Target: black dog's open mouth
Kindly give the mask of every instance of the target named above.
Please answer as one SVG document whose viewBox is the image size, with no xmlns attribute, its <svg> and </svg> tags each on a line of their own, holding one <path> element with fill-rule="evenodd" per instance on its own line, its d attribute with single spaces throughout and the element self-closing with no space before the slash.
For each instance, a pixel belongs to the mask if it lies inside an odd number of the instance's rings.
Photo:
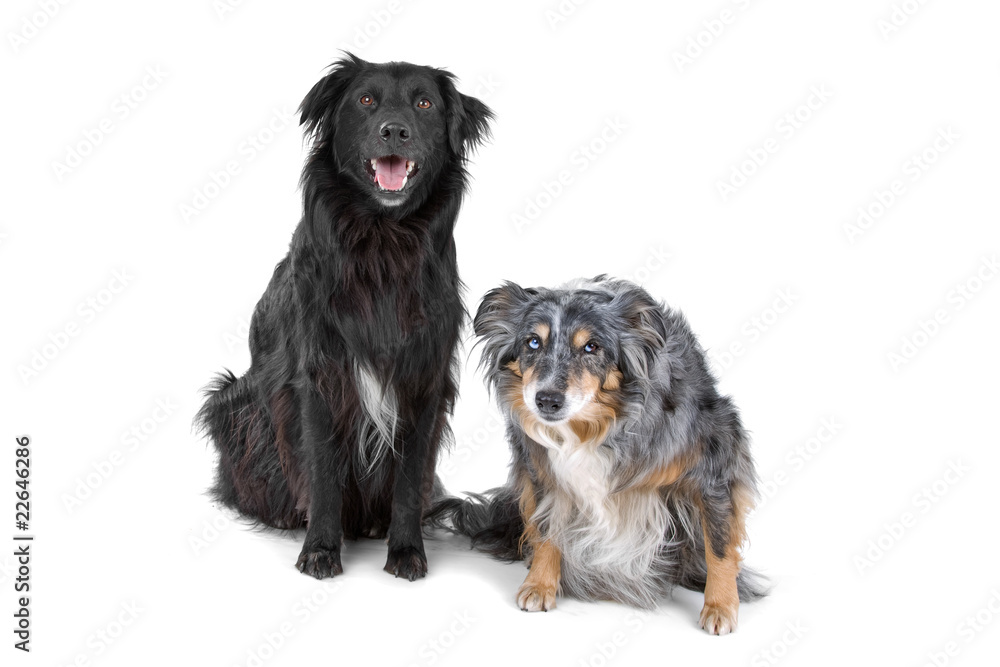
<svg viewBox="0 0 1000 667">
<path fill-rule="evenodd" d="M 371 159 L 365 163 L 366 170 L 374 183 L 382 190 L 396 192 L 403 190 L 410 178 L 417 174 L 419 170 L 416 161 L 396 155 L 390 155 Z"/>
</svg>

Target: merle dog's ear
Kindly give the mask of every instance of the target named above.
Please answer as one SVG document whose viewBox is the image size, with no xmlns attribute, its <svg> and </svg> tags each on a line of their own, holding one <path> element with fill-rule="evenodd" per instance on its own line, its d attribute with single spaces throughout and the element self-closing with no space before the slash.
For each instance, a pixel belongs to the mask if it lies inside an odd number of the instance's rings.
<svg viewBox="0 0 1000 667">
<path fill-rule="evenodd" d="M 490 291 L 484 296 L 474 319 L 474 332 L 484 344 L 481 366 L 485 368 L 488 380 L 492 378 L 492 374 L 505 364 L 517 357 L 520 343 L 517 332 L 537 294 L 537 290 L 526 290 L 510 281 L 501 286 Z"/>
<path fill-rule="evenodd" d="M 303 100 L 299 107 L 300 125 L 305 126 L 306 134 L 312 136 L 317 143 L 332 140 L 335 129 L 332 122 L 339 103 L 351 82 L 361 68 L 368 63 L 346 51 L 345 56 L 331 65 L 328 74 L 315 84 Z"/>
<path fill-rule="evenodd" d="M 455 76 L 442 70 L 439 84 L 447 101 L 447 123 L 449 146 L 454 154 L 463 155 L 484 142 L 490 135 L 490 122 L 495 116 L 492 110 L 479 99 L 459 93 L 455 85 Z"/>
<path fill-rule="evenodd" d="M 616 281 L 614 286 L 616 291 L 611 303 L 612 310 L 624 325 L 619 341 L 619 365 L 626 379 L 638 381 L 644 387 L 649 384 L 650 368 L 667 339 L 667 325 L 664 307 L 653 299 L 651 295 L 639 286 L 623 281 Z"/>
</svg>

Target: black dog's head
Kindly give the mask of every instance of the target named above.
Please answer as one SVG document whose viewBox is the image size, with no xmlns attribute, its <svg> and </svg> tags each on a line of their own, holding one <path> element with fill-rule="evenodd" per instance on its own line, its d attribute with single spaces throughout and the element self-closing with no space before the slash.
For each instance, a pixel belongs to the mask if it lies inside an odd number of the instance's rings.
<svg viewBox="0 0 1000 667">
<path fill-rule="evenodd" d="M 373 64 L 348 54 L 332 65 L 329 73 L 313 87 L 300 105 L 301 121 L 313 138 L 313 159 L 326 160 L 361 193 L 382 209 L 417 205 L 425 199 L 446 164 L 461 164 L 469 150 L 487 138 L 492 113 L 485 103 L 456 91 L 453 75 L 440 69 L 397 62 Z"/>
<path fill-rule="evenodd" d="M 522 420 L 539 420 L 543 424 L 589 425 L 601 431 L 615 415 L 626 395 L 622 392 L 641 391 L 648 385 L 652 363 L 667 338 L 663 308 L 645 290 L 627 281 L 607 280 L 602 275 L 592 280 L 580 280 L 558 289 L 524 289 L 510 282 L 486 294 L 474 320 L 475 333 L 484 341 L 483 361 L 489 381 L 496 386 L 499 400 L 521 412 Z"/>
</svg>

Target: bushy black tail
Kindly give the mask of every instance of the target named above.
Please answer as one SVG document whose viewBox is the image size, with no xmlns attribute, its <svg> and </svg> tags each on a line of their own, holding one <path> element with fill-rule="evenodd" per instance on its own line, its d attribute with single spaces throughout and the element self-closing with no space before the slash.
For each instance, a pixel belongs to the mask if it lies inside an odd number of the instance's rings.
<svg viewBox="0 0 1000 667">
<path fill-rule="evenodd" d="M 205 390 L 206 400 L 195 419 L 196 426 L 208 435 L 220 455 L 215 480 L 209 492 L 217 501 L 267 525 L 280 528 L 292 528 L 304 525 L 305 513 L 298 507 L 283 470 L 275 430 L 269 411 L 263 404 L 250 372 L 239 378 L 228 371 L 218 374 Z"/>
<path fill-rule="evenodd" d="M 520 547 L 520 540 L 524 530 L 517 497 L 509 487 L 499 487 L 480 494 L 469 494 L 468 498 L 445 497 L 435 501 L 425 517 L 425 526 L 441 528 L 470 537 L 473 547 L 500 560 L 515 561 L 523 558 Z"/>
</svg>

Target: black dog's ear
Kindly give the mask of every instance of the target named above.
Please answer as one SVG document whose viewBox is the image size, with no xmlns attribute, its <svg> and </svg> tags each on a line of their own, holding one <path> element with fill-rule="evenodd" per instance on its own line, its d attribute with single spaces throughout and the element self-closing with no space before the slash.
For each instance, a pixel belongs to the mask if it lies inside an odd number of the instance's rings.
<svg viewBox="0 0 1000 667">
<path fill-rule="evenodd" d="M 490 135 L 490 122 L 495 116 L 492 110 L 479 99 L 459 93 L 455 85 L 455 76 L 448 72 L 441 71 L 439 85 L 447 101 L 447 122 L 449 145 L 453 153 L 464 156 L 468 152 L 483 143 Z"/>
<path fill-rule="evenodd" d="M 338 105 L 351 81 L 361 68 L 368 64 L 365 61 L 346 51 L 344 57 L 336 61 L 330 66 L 328 74 L 315 84 L 303 100 L 299 107 L 300 125 L 304 125 L 306 134 L 312 136 L 317 143 L 333 139 L 334 128 L 332 121 Z"/>
<path fill-rule="evenodd" d="M 526 290 L 510 281 L 501 286 L 490 291 L 484 296 L 473 322 L 475 333 L 485 345 L 480 364 L 486 371 L 488 381 L 493 379 L 493 374 L 505 364 L 516 358 L 520 343 L 517 332 L 537 292 L 536 290 Z"/>
<path fill-rule="evenodd" d="M 639 286 L 625 281 L 614 281 L 615 294 L 611 303 L 612 310 L 624 325 L 619 341 L 619 365 L 626 379 L 638 381 L 641 387 L 645 388 L 649 384 L 650 368 L 666 341 L 667 335 L 667 325 L 664 307 L 653 299 L 651 295 Z"/>
</svg>

